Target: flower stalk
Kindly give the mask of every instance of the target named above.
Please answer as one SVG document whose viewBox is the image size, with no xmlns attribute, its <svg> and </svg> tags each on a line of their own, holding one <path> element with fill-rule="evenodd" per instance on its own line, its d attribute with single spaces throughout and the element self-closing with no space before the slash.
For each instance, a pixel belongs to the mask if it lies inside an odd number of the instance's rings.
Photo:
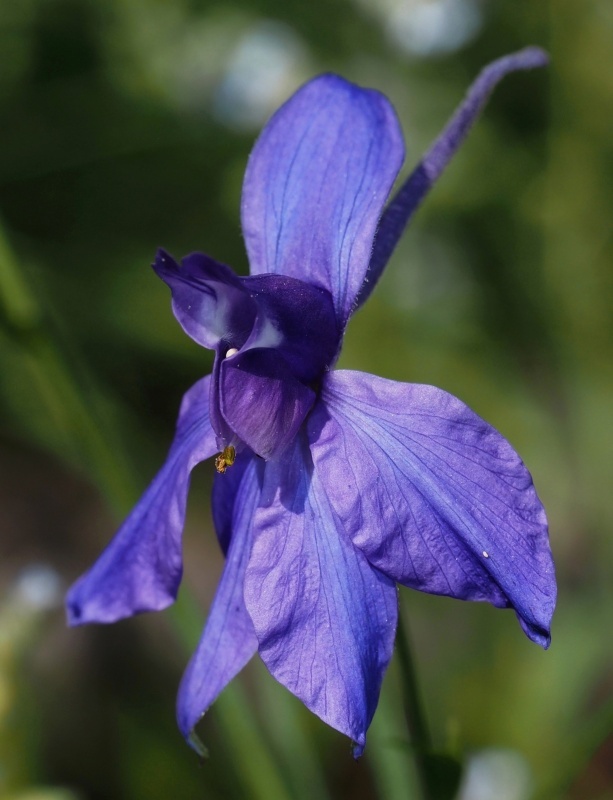
<svg viewBox="0 0 613 800">
<path fill-rule="evenodd" d="M 396 640 L 396 652 L 401 673 L 404 711 L 423 800 L 435 800 L 431 791 L 426 764 L 426 758 L 431 750 L 432 743 L 418 683 L 417 673 L 406 623 L 400 613 L 398 624 Z"/>
</svg>

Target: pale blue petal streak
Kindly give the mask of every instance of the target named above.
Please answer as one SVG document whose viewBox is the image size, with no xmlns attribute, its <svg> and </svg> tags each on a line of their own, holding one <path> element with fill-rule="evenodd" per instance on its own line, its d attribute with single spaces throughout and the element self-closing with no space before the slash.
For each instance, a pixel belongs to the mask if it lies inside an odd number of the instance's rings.
<svg viewBox="0 0 613 800">
<path fill-rule="evenodd" d="M 361 289 L 356 303 L 360 307 L 371 293 L 412 216 L 465 139 L 471 128 L 499 81 L 511 72 L 542 67 L 548 63 L 548 56 L 542 49 L 530 47 L 503 57 L 485 67 L 471 86 L 466 96 L 443 130 L 384 211 L 375 240 L 371 262 L 366 281 Z"/>
<path fill-rule="evenodd" d="M 190 473 L 195 465 L 213 455 L 217 449 L 209 420 L 209 376 L 195 384 L 183 398 L 174 439 L 165 463 L 114 538 L 90 570 L 81 577 L 69 591 L 66 604 L 69 624 L 76 625 L 91 622 L 109 623 L 140 612 L 165 608 L 175 600 L 182 573 L 181 535 L 183 530 Z"/>
<path fill-rule="evenodd" d="M 395 112 L 385 97 L 376 91 L 362 89 L 337 76 L 323 75 L 306 84 L 274 115 L 261 134 L 250 157 L 243 186 L 242 221 L 252 274 L 278 273 L 302 279 L 329 290 L 333 298 L 338 322 L 343 325 L 349 316 L 369 263 L 375 231 L 381 212 L 403 160 L 404 146 Z"/>
<path fill-rule="evenodd" d="M 470 600 L 486 600 L 497 606 L 513 606 L 528 637 L 546 647 L 549 643 L 549 627 L 555 603 L 556 587 L 545 513 L 535 491 L 530 474 L 515 451 L 501 435 L 454 396 L 432 386 L 398 383 L 357 372 L 335 371 L 325 379 L 321 400 L 308 421 L 314 461 L 335 513 L 351 533 L 352 539 L 374 566 L 401 583 L 420 590 Z"/>
<path fill-rule="evenodd" d="M 229 491 L 219 490 L 215 495 L 217 503 L 222 501 L 227 505 L 223 512 L 224 528 L 228 522 L 231 526 L 230 541 L 223 573 L 201 639 L 182 679 L 177 700 L 177 720 L 183 735 L 197 748 L 197 740 L 192 732 L 196 724 L 224 688 L 241 670 L 257 651 L 257 641 L 252 622 L 245 608 L 243 593 L 244 574 L 251 547 L 253 515 L 260 496 L 260 475 L 263 465 L 255 456 L 248 456 L 245 464 L 241 464 L 238 481 L 228 483 Z M 216 480 L 221 484 L 231 477 L 232 467 L 226 474 L 217 476 Z M 220 540 L 228 541 L 228 530 L 218 532 Z"/>
<path fill-rule="evenodd" d="M 160 249 L 152 266 L 155 272 L 171 289 L 173 311 L 177 320 L 187 334 L 199 344 L 209 349 L 215 349 L 223 342 L 226 350 L 232 347 L 240 348 L 249 337 L 257 312 L 256 305 L 239 279 L 230 268 L 201 253 L 193 253 L 184 258 L 180 265 L 166 252 Z"/>
<path fill-rule="evenodd" d="M 260 643 L 260 654 L 273 676 L 304 702 L 306 706 L 328 724 L 350 737 L 356 743 L 355 754 L 359 755 L 364 747 L 366 731 L 376 708 L 382 678 L 391 656 L 397 620 L 397 598 L 394 583 L 370 565 L 364 556 L 352 543 L 329 502 L 324 484 L 312 465 L 306 443 L 298 441 L 280 463 L 267 463 L 261 508 L 256 511 L 254 544 L 245 579 L 245 601 Z"/>
</svg>

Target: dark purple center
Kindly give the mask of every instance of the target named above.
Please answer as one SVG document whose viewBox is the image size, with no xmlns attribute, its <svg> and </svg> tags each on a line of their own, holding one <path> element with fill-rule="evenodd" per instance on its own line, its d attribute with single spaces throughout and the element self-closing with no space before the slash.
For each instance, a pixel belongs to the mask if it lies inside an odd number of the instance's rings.
<svg viewBox="0 0 613 800">
<path fill-rule="evenodd" d="M 278 458 L 292 440 L 314 404 L 320 379 L 333 362 L 338 352 L 341 334 L 337 324 L 331 295 L 327 290 L 290 277 L 269 274 L 240 278 L 231 269 L 202 254 L 190 254 L 178 265 L 165 251 L 159 251 L 154 266 L 155 271 L 171 288 L 175 315 L 186 332 L 200 344 L 216 352 L 210 398 L 211 421 L 220 451 L 230 446 L 240 450 L 245 444 L 264 459 Z"/>
</svg>

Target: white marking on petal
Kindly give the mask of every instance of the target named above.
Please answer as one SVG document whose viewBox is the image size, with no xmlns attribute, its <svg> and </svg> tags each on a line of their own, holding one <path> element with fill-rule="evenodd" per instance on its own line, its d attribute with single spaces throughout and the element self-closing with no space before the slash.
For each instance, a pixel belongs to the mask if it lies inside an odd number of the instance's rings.
<svg viewBox="0 0 613 800">
<path fill-rule="evenodd" d="M 274 348 L 279 346 L 283 342 L 283 337 L 281 333 L 269 319 L 265 318 L 259 325 L 256 336 L 250 338 L 245 349 L 262 348 Z"/>
<path fill-rule="evenodd" d="M 485 558 L 489 558 L 489 554 L 484 550 L 482 553 L 483 557 Z"/>
</svg>

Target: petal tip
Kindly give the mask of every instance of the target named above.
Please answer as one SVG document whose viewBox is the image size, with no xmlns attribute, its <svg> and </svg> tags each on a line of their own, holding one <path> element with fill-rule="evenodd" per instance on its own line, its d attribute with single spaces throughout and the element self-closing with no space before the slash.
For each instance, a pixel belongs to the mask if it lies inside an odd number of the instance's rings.
<svg viewBox="0 0 613 800">
<path fill-rule="evenodd" d="M 540 646 L 545 650 L 549 649 L 551 642 L 551 636 L 550 627 L 551 617 L 553 612 L 551 612 L 546 619 L 540 624 L 534 621 L 530 621 L 518 615 L 519 622 L 525 634 L 531 641 Z"/>
<path fill-rule="evenodd" d="M 531 629 L 533 630 L 528 634 L 532 641 L 539 645 L 545 650 L 549 648 L 551 644 L 551 634 L 549 629 Z"/>
<path fill-rule="evenodd" d="M 179 268 L 177 263 L 167 251 L 160 247 L 157 249 L 153 263 L 151 265 L 155 273 L 163 280 L 165 280 L 165 276 L 175 273 Z"/>
<path fill-rule="evenodd" d="M 197 754 L 201 760 L 206 760 L 209 756 L 209 752 L 207 748 L 202 741 L 198 736 L 193 729 L 186 735 L 186 740 L 188 744 Z"/>
<path fill-rule="evenodd" d="M 522 57 L 526 67 L 527 68 L 538 68 L 547 66 L 550 62 L 550 56 L 543 48 L 536 46 L 528 46 L 516 54 Z"/>
<path fill-rule="evenodd" d="M 363 754 L 365 747 L 365 736 L 361 736 L 359 741 L 353 742 L 352 755 L 355 760 L 359 759 Z"/>
<path fill-rule="evenodd" d="M 73 597 L 71 592 L 69 592 L 66 598 L 65 604 L 66 618 L 67 625 L 70 627 L 76 627 L 83 624 L 87 621 L 83 617 L 83 609 L 81 603 Z"/>
<path fill-rule="evenodd" d="M 80 579 L 67 593 L 65 602 L 66 618 L 69 627 L 76 627 L 90 623 L 109 624 L 146 612 L 161 611 L 173 604 L 176 599 L 176 594 L 164 589 L 147 598 L 118 597 L 112 600 L 104 596 L 104 592 L 98 593 L 95 587 L 88 586 L 86 581 L 83 585 Z"/>
</svg>

